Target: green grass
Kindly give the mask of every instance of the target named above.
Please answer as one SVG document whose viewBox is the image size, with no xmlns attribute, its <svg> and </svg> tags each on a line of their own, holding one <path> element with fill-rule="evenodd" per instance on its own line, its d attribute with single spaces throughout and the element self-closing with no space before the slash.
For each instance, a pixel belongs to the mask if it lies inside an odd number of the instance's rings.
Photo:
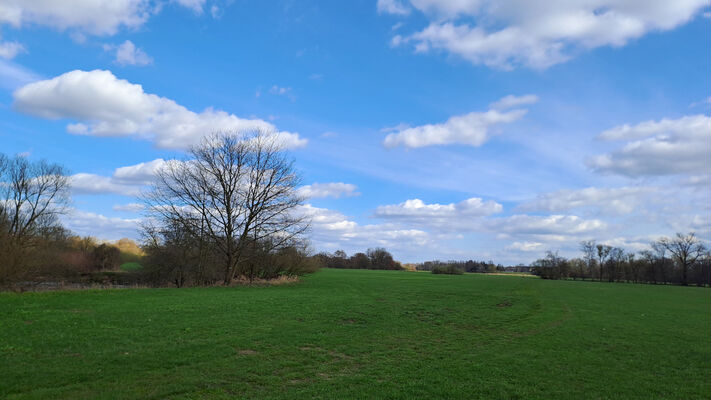
<svg viewBox="0 0 711 400">
<path fill-rule="evenodd" d="M 120 265 L 120 269 L 123 271 L 128 271 L 126 272 L 135 271 L 142 269 L 143 267 L 140 263 L 136 262 L 127 262 Z"/>
<path fill-rule="evenodd" d="M 457 276 L 381 271 L 323 270 L 294 285 L 270 287 L 120 290 L 0 294 L 0 399 L 114 399 L 277 398 L 382 399 L 488 398 L 523 399 L 580 398 L 707 399 L 711 393 L 711 290 L 703 288 L 540 280 L 513 276 L 461 275 Z"/>
</svg>

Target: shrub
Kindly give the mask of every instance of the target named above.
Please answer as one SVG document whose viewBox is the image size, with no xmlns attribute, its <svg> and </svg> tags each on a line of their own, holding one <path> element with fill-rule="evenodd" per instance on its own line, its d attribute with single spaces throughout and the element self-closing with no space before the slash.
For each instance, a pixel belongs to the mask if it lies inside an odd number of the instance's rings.
<svg viewBox="0 0 711 400">
<path fill-rule="evenodd" d="M 453 265 L 440 265 L 442 266 L 437 266 L 433 268 L 431 272 L 434 274 L 444 274 L 459 275 L 463 274 L 463 271 L 459 268 Z"/>
</svg>

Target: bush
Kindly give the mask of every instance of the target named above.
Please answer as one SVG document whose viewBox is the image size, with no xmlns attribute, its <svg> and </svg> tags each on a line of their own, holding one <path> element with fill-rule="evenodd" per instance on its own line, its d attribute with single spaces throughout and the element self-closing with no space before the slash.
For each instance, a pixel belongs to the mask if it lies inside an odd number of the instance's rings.
<svg viewBox="0 0 711 400">
<path fill-rule="evenodd" d="M 431 272 L 434 274 L 444 274 L 459 275 L 463 274 L 463 271 L 459 268 L 453 265 L 440 265 L 442 266 L 437 266 L 433 268 Z"/>
<path fill-rule="evenodd" d="M 105 244 L 101 244 L 93 250 L 92 254 L 94 265 L 97 269 L 102 270 L 114 270 L 118 268 L 120 264 L 120 260 L 121 254 L 119 249 L 111 245 Z"/>
</svg>

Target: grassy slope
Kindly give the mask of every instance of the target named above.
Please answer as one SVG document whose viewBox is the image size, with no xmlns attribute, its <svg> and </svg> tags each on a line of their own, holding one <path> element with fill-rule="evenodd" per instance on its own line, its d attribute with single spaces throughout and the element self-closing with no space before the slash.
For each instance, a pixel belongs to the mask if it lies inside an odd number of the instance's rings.
<svg viewBox="0 0 711 400">
<path fill-rule="evenodd" d="M 324 270 L 295 285 L 265 288 L 211 288 L 0 294 L 0 398 L 101 398 L 377 398 L 702 398 L 711 392 L 711 289 L 542 280 L 517 277 L 473 275 L 451 276 L 404 272 Z"/>
<path fill-rule="evenodd" d="M 127 262 L 120 265 L 120 269 L 123 271 L 128 271 L 128 272 L 132 271 L 136 271 L 142 269 L 143 267 L 140 263 L 136 262 Z"/>
</svg>

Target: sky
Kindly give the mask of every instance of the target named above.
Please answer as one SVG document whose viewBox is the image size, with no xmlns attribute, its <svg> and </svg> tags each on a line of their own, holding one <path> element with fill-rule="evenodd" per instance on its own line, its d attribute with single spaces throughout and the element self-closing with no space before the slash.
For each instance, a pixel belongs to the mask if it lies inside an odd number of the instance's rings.
<svg viewBox="0 0 711 400">
<path fill-rule="evenodd" d="M 313 251 L 345 250 L 348 254 L 382 246 L 403 262 L 458 259 L 492 260 L 505 264 L 529 263 L 553 249 L 566 256 L 578 256 L 580 241 L 592 239 L 632 251 L 644 250 L 657 237 L 692 231 L 708 243 L 711 232 L 711 0 L 356 0 L 345 2 L 301 0 L 246 1 L 234 0 L 75 0 L 72 6 L 53 0 L 0 0 L 0 153 L 58 162 L 71 170 L 72 204 L 62 223 L 74 232 L 107 240 L 141 237 L 137 227 L 144 215 L 137 197 L 166 159 L 186 157 L 186 150 L 207 134 L 218 131 L 263 128 L 276 132 L 295 160 L 304 184 L 299 190 L 307 200 L 298 211 L 313 218 L 309 238 Z"/>
</svg>

